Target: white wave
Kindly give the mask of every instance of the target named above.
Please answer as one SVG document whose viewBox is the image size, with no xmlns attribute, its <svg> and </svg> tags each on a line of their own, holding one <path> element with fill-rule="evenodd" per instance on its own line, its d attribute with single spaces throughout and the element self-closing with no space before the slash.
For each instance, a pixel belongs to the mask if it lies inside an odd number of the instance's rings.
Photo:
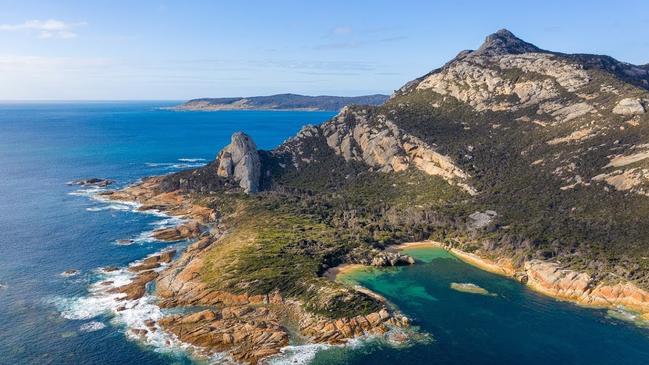
<svg viewBox="0 0 649 365">
<path fill-rule="evenodd" d="M 156 229 L 173 227 L 181 224 L 187 221 L 181 218 L 166 215 L 166 218 L 159 221 L 153 222 L 149 224 L 152 225 L 156 227 Z"/>
<path fill-rule="evenodd" d="M 129 211 L 133 210 L 133 206 L 132 205 L 124 204 L 110 204 L 110 205 L 94 207 L 90 207 L 86 208 L 86 211 L 95 212 L 103 211 L 108 210 Z"/>
<path fill-rule="evenodd" d="M 157 325 L 147 326 L 148 320 L 157 321 L 163 317 L 163 312 L 156 304 L 156 300 L 154 296 L 148 294 L 139 299 L 133 300 L 123 300 L 124 294 L 109 292 L 113 289 L 131 283 L 135 275 L 124 268 L 109 272 L 97 268 L 96 272 L 103 279 L 89 286 L 89 293 L 86 297 L 68 298 L 55 298 L 49 301 L 54 304 L 60 312 L 61 317 L 71 320 L 89 320 L 102 315 L 113 315 L 113 324 L 124 326 L 128 329 L 126 333 L 128 338 L 140 340 L 163 351 L 170 351 L 184 349 L 188 346 L 183 344 L 172 335 L 162 331 Z M 104 324 L 97 321 L 92 321 L 81 326 L 80 330 L 88 332 L 101 329 Z M 137 334 L 133 329 L 144 329 L 148 332 L 142 336 Z"/>
<path fill-rule="evenodd" d="M 105 328 L 106 326 L 104 323 L 96 321 L 92 321 L 84 324 L 80 326 L 79 330 L 82 332 L 92 332 L 100 330 Z"/>
<path fill-rule="evenodd" d="M 318 352 L 332 347 L 331 345 L 319 344 L 306 344 L 304 345 L 295 345 L 287 346 L 281 349 L 280 350 L 280 354 L 273 356 L 266 361 L 266 363 L 272 365 L 289 364 L 302 365 L 311 363 Z"/>
<path fill-rule="evenodd" d="M 150 319 L 156 322 L 164 316 L 161 308 L 156 305 L 157 300 L 154 296 L 147 294 L 136 300 L 124 300 L 125 294 L 121 293 L 111 293 L 111 289 L 130 284 L 135 276 L 125 268 L 112 271 L 107 271 L 100 269 L 95 270 L 95 274 L 101 279 L 90 286 L 88 296 L 73 298 L 55 298 L 49 301 L 55 305 L 60 312 L 61 317 L 71 320 L 89 320 L 102 315 L 112 315 L 112 323 L 126 327 L 126 336 L 152 346 L 159 352 L 168 352 L 199 353 L 198 349 L 182 342 L 173 334 L 164 332 L 156 323 L 151 327 Z M 150 223 L 153 229 L 140 233 L 136 238 L 120 242 L 115 240 L 116 244 L 129 244 L 158 241 L 153 237 L 153 232 L 157 229 L 172 227 L 181 224 L 184 220 L 154 209 L 144 211 L 140 211 L 141 204 L 133 201 L 113 201 L 99 194 L 107 189 L 92 187 L 87 189 L 81 189 L 69 194 L 83 196 L 109 205 L 86 208 L 89 212 L 109 209 L 130 210 L 137 213 L 148 214 L 163 218 L 155 222 Z M 103 323 L 95 321 L 82 325 L 81 331 L 99 330 Z M 217 359 L 216 363 L 223 363 L 224 355 L 217 354 L 209 358 Z M 163 264 L 157 271 L 163 270 L 169 264 Z M 175 168 L 173 163 L 167 167 Z M 141 261 L 136 261 L 130 265 L 136 264 Z M 143 335 L 141 330 L 147 330 Z"/>
<path fill-rule="evenodd" d="M 611 318 L 625 321 L 630 322 L 639 322 L 642 318 L 636 313 L 626 309 L 623 307 L 615 307 L 607 310 L 607 317 Z"/>
<path fill-rule="evenodd" d="M 194 161 L 188 161 L 191 159 L 179 159 L 178 162 L 149 162 L 145 163 L 147 167 L 158 168 L 163 168 L 168 170 L 183 169 L 202 167 L 202 166 L 206 165 L 206 162 L 198 162 L 201 160 L 197 159 Z"/>
<path fill-rule="evenodd" d="M 181 169 L 196 168 L 201 167 L 207 165 L 204 163 L 177 163 L 179 164 L 174 164 L 170 167 L 176 169 Z"/>
<path fill-rule="evenodd" d="M 68 193 L 68 195 L 78 196 L 91 197 L 95 196 L 96 195 L 101 192 L 106 191 L 106 189 L 92 186 L 90 187 L 78 189 L 74 191 Z"/>
<path fill-rule="evenodd" d="M 129 246 L 134 244 L 137 243 L 135 239 L 119 239 L 114 241 L 114 244 L 120 246 Z"/>
<path fill-rule="evenodd" d="M 178 161 L 185 162 L 195 162 L 206 161 L 206 159 L 202 158 L 179 158 Z"/>
</svg>

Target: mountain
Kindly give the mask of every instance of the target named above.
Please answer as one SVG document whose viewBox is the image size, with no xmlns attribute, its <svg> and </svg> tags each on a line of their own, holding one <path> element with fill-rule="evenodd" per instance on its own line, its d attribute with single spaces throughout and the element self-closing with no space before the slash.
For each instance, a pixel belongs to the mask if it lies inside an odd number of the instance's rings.
<svg viewBox="0 0 649 365">
<path fill-rule="evenodd" d="M 325 111 L 338 111 L 344 106 L 353 104 L 376 105 L 380 105 L 388 99 L 387 95 L 376 94 L 372 95 L 352 97 L 326 96 L 309 96 L 293 94 L 276 94 L 278 95 L 247 97 L 215 98 L 208 98 L 192 99 L 181 105 L 172 108 L 173 110 L 186 111 L 204 111 L 227 110 L 302 110 Z"/>
<path fill-rule="evenodd" d="M 280 323 L 289 307 L 297 323 L 294 329 L 268 325 L 277 341 L 270 344 L 250 362 L 276 352 L 293 332 L 313 342 L 338 343 L 361 333 L 381 333 L 386 325 L 408 327 L 408 320 L 376 296 L 326 279 L 327 270 L 344 263 L 391 265 L 411 263 L 409 259 L 384 250 L 394 244 L 427 239 L 438 241 L 464 259 L 515 278 L 537 290 L 559 298 L 597 306 L 626 306 L 649 318 L 649 100 L 647 68 L 624 63 L 607 56 L 565 54 L 543 50 L 514 36 L 505 29 L 490 35 L 478 50 L 463 52 L 442 67 L 404 85 L 381 105 L 351 105 L 320 126 L 310 125 L 272 151 L 258 150 L 246 134 L 235 134 L 230 145 L 205 167 L 147 180 L 112 197 L 137 200 L 146 206 L 184 213 L 206 228 L 179 228 L 171 234 L 202 237 L 183 257 L 160 275 L 155 288 L 168 306 L 205 305 L 245 306 L 254 304 Z M 210 333 L 209 321 L 196 324 L 185 317 L 173 317 L 165 327 L 188 342 L 241 355 L 238 345 L 209 343 L 188 333 Z"/>
</svg>

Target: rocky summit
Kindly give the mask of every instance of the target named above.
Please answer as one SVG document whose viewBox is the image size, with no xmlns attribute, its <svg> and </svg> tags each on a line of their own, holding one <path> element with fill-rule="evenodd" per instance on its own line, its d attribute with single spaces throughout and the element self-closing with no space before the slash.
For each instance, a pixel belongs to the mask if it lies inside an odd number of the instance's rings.
<svg viewBox="0 0 649 365">
<path fill-rule="evenodd" d="M 483 262 L 543 292 L 592 305 L 623 305 L 649 314 L 649 264 L 646 258 L 649 247 L 649 74 L 647 67 L 630 65 L 607 56 L 561 53 L 544 50 L 520 39 L 505 29 L 490 35 L 476 51 L 462 51 L 450 62 L 402 86 L 382 106 L 346 106 L 334 118 L 318 126 L 310 125 L 272 151 L 257 150 L 250 136 L 238 132 L 213 162 L 204 167 L 152 179 L 113 196 L 137 200 L 146 206 L 166 206 L 166 210 L 195 220 L 200 227 L 190 230 L 202 238 L 157 278 L 157 291 L 166 306 L 222 305 L 228 307 L 194 317 L 178 316 L 163 320 L 164 326 L 191 344 L 230 352 L 238 359 L 253 362 L 276 352 L 295 332 L 314 342 L 339 343 L 363 333 L 381 333 L 393 326 L 407 326 L 409 321 L 374 295 L 325 278 L 326 271 L 341 264 L 389 265 L 412 264 L 412 258 L 385 253 L 390 245 L 426 239 L 439 241 L 471 262 Z M 248 357 L 242 350 L 254 343 L 261 351 Z M 295 319 L 287 313 L 300 313 Z"/>
<path fill-rule="evenodd" d="M 217 174 L 220 176 L 237 180 L 246 193 L 257 192 L 259 187 L 260 167 L 259 157 L 255 144 L 249 136 L 241 132 L 232 135 L 231 144 L 224 148 L 218 155 L 217 159 L 219 164 Z"/>
</svg>

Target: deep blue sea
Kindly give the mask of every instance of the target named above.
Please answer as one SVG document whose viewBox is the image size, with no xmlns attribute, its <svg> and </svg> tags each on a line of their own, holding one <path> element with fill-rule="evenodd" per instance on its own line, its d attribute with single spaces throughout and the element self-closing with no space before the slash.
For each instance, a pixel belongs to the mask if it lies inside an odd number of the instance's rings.
<svg viewBox="0 0 649 365">
<path fill-rule="evenodd" d="M 109 204 L 90 199 L 79 187 L 65 184 L 77 178 L 99 177 L 114 179 L 121 185 L 132 183 L 144 176 L 162 174 L 198 165 L 212 159 L 222 147 L 228 144 L 232 133 L 239 130 L 249 133 L 260 148 L 270 149 L 294 134 L 305 124 L 323 122 L 334 114 L 329 112 L 285 112 L 263 111 L 185 112 L 164 111 L 156 108 L 176 104 L 172 102 L 136 102 L 120 103 L 102 102 L 98 103 L 38 103 L 0 104 L 0 286 L 0 364 L 182 364 L 190 361 L 176 352 L 164 354 L 125 338 L 123 325 L 102 314 L 96 315 L 101 303 L 75 300 L 89 296 L 89 285 L 99 279 L 98 268 L 110 265 L 122 267 L 135 260 L 162 249 L 165 244 L 141 238 L 143 233 L 165 223 L 163 217 L 132 212 L 127 205 Z M 59 275 L 67 269 L 79 269 L 80 275 L 66 277 Z M 137 239 L 133 245 L 117 245 L 119 239 Z"/>
<path fill-rule="evenodd" d="M 95 295 L 98 281 L 106 279 L 105 266 L 123 267 L 169 245 L 154 241 L 145 234 L 154 228 L 173 223 L 167 217 L 133 212 L 130 206 L 93 200 L 89 190 L 65 184 L 77 178 L 99 177 L 114 179 L 120 187 L 134 182 L 143 176 L 163 174 L 197 166 L 213 159 L 234 131 L 243 130 L 252 136 L 259 148 L 272 148 L 298 131 L 303 124 L 319 124 L 334 115 L 326 112 L 265 112 L 261 111 L 177 112 L 158 110 L 175 102 L 34 103 L 0 104 L 0 364 L 189 364 L 193 361 L 181 351 L 166 351 L 155 343 L 144 344 L 127 336 L 125 326 L 143 313 L 133 310 L 117 319 L 104 311 L 105 303 Z M 537 295 L 513 281 L 483 272 L 441 253 L 414 252 L 421 262 L 413 267 L 356 274 L 352 279 L 382 294 L 400 307 L 433 341 L 399 349 L 376 340 L 352 347 L 322 350 L 311 361 L 316 364 L 591 364 L 649 364 L 649 331 L 622 318 L 632 318 L 628 313 L 585 309 Z M 494 295 L 481 295 L 455 291 L 449 287 L 453 282 L 477 284 Z M 80 270 L 78 275 L 67 277 L 60 274 L 67 269 Z M 123 239 L 133 239 L 133 244 L 118 244 Z M 154 310 L 144 305 L 139 311 Z M 111 279 L 121 280 L 117 273 Z"/>
</svg>

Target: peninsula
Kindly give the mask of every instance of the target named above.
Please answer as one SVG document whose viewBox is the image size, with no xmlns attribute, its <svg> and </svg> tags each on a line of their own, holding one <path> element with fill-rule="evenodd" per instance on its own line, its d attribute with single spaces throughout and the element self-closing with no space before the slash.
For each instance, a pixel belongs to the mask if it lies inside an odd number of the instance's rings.
<svg viewBox="0 0 649 365">
<path fill-rule="evenodd" d="M 140 295 L 147 282 L 154 281 L 160 305 L 169 308 L 204 308 L 199 312 L 171 315 L 140 331 L 164 330 L 207 352 L 226 352 L 239 361 L 254 363 L 276 353 L 292 339 L 318 343 L 340 343 L 363 334 L 380 334 L 409 327 L 409 320 L 381 298 L 326 278 L 326 271 L 341 264 L 406 265 L 414 263 L 410 257 L 386 248 L 407 242 L 434 240 L 470 261 L 511 276 L 548 295 L 593 306 L 624 306 L 644 314 L 649 313 L 649 124 L 649 70 L 604 56 L 560 53 L 543 50 L 514 36 L 505 29 L 488 36 L 479 50 L 463 51 L 446 65 L 404 85 L 381 105 L 350 105 L 322 125 L 310 125 L 272 151 L 258 150 L 252 138 L 237 132 L 212 162 L 203 167 L 148 179 L 127 189 L 105 193 L 107 199 L 139 201 L 142 210 L 157 209 L 188 219 L 182 226 L 158 231 L 157 238 L 169 240 L 195 239 L 188 249 L 165 270 L 158 272 L 145 267 L 134 268 L 140 275 L 132 284 L 114 289 L 133 299 Z M 216 102 L 220 105 L 237 103 L 233 100 Z"/>
<path fill-rule="evenodd" d="M 351 97 L 331 96 L 322 95 L 320 96 L 311 96 L 292 94 L 276 94 L 278 95 L 246 97 L 212 98 L 203 98 L 190 100 L 180 105 L 168 108 L 169 110 L 182 111 L 209 111 L 232 110 L 292 110 L 315 111 L 338 111 L 345 106 L 354 104 L 363 105 L 380 105 L 388 99 L 389 95 L 376 94 L 372 95 Z"/>
</svg>

